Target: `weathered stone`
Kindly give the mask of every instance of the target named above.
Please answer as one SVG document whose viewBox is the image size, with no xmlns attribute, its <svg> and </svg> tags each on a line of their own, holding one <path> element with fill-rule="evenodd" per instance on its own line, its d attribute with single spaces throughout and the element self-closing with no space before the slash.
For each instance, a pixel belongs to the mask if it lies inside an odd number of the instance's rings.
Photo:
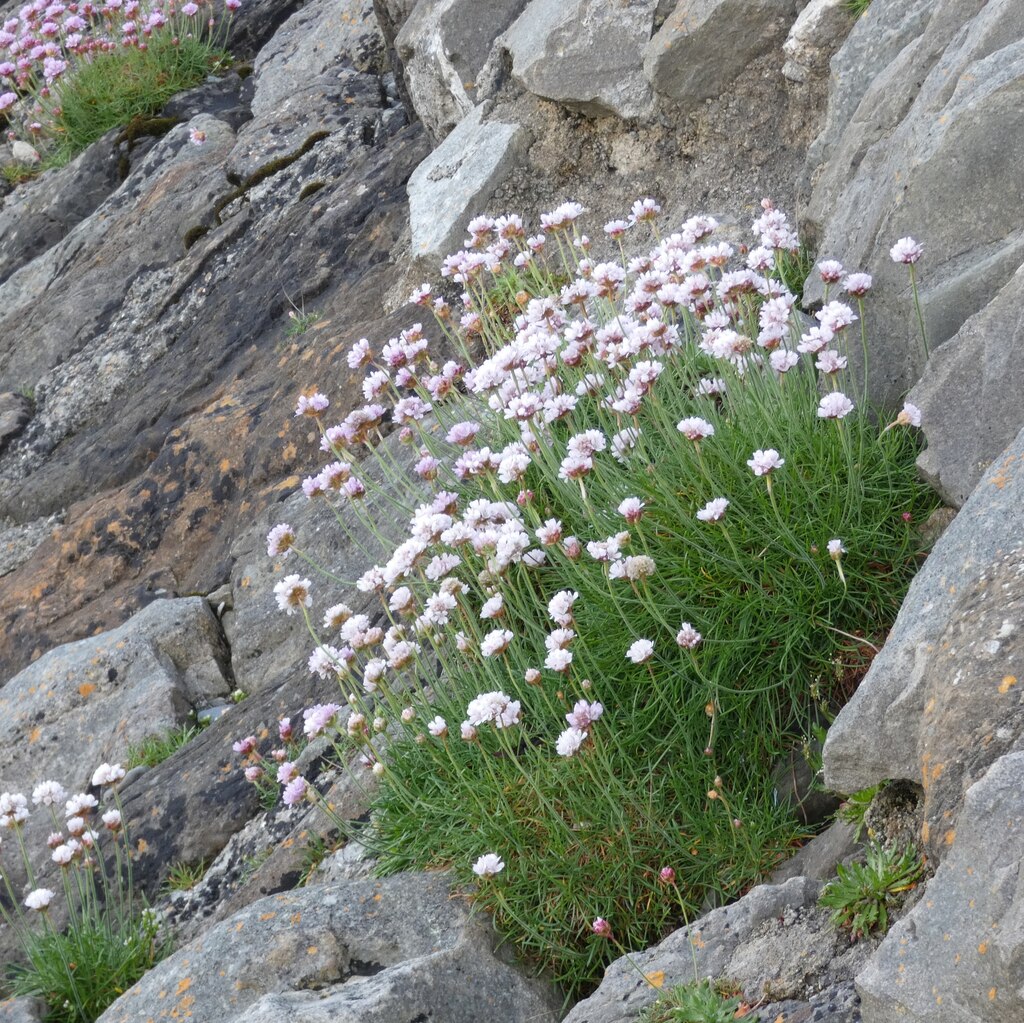
<svg viewBox="0 0 1024 1023">
<path fill-rule="evenodd" d="M 119 185 L 118 160 L 111 133 L 87 149 L 65 167 L 48 171 L 37 178 L 24 183 L 0 206 L 0 283 L 31 259 L 63 239 L 71 229 L 92 213 Z M 39 374 L 24 379 L 23 384 L 35 385 Z"/>
<path fill-rule="evenodd" d="M 47 778 L 54 777 L 70 788 L 86 786 L 97 763 L 122 759 L 129 744 L 182 723 L 193 706 L 230 691 L 226 678 L 227 654 L 216 619 L 202 598 L 157 600 L 116 630 L 51 650 L 0 688 L 0 740 L 3 776 L 23 789 Z"/>
<path fill-rule="evenodd" d="M 926 790 L 926 822 L 931 822 L 930 851 L 939 856 L 964 789 L 1024 730 L 1020 683 L 1023 634 L 1017 620 L 1024 592 L 1024 430 L 986 474 L 912 582 L 893 629 L 857 691 L 830 728 L 824 749 L 825 783 L 835 790 L 849 793 L 889 778 L 923 782 Z"/>
<path fill-rule="evenodd" d="M 777 885 L 794 877 L 805 877 L 815 880 L 827 881 L 835 876 L 837 865 L 852 857 L 859 847 L 854 824 L 838 820 L 823 832 L 812 839 L 771 873 L 770 882 Z"/>
<path fill-rule="evenodd" d="M 1024 426 L 1024 409 L 1019 398 L 1024 389 L 1024 361 L 1019 356 L 1024 347 L 1024 267 L 1020 268 L 994 299 L 961 327 L 957 334 L 930 358 L 921 380 L 908 397 L 923 410 L 922 426 L 929 444 L 917 461 L 922 473 L 947 501 L 959 508 L 975 488 L 984 471 Z"/>
<path fill-rule="evenodd" d="M 0 520 L 0 577 L 9 573 L 29 559 L 34 551 L 50 536 L 61 520 L 59 515 L 38 519 L 22 524 Z"/>
<path fill-rule="evenodd" d="M 796 15 L 796 0 L 681 0 L 648 44 L 644 56 L 644 71 L 655 92 L 674 101 L 684 113 L 694 111 L 706 100 L 724 93 L 753 59 L 782 43 Z"/>
<path fill-rule="evenodd" d="M 905 918 L 897 922 L 857 979 L 865 1023 L 1015 1023 L 1024 1016 L 1024 992 L 1021 987 L 1020 963 L 1024 948 L 1020 867 L 1024 853 L 1024 751 L 1004 755 L 968 790 L 959 819 L 956 837 L 921 900 Z"/>
<path fill-rule="evenodd" d="M 374 15 L 372 0 L 313 0 L 290 17 L 260 51 L 254 63 L 254 92 L 251 104 L 253 119 L 240 129 L 236 144 L 226 162 L 226 172 L 232 179 L 242 181 L 280 157 L 298 149 L 314 132 L 334 132 L 354 125 L 358 134 L 371 127 L 382 106 L 379 79 L 384 42 Z"/>
<path fill-rule="evenodd" d="M 46 1004 L 40 999 L 25 997 L 0 1001 L 0 1023 L 44 1023 L 47 1009 Z"/>
<path fill-rule="evenodd" d="M 713 911 L 686 928 L 679 929 L 653 948 L 616 960 L 607 969 L 599 989 L 572 1009 L 563 1023 L 631 1023 L 643 1007 L 657 999 L 658 990 L 642 976 L 655 977 L 664 989 L 705 977 L 722 978 L 741 990 L 747 1002 L 771 1003 L 757 1006 L 762 1019 L 774 1020 L 781 1012 L 786 1020 L 813 1019 L 837 1023 L 857 1020 L 851 980 L 868 955 L 867 945 L 851 947 L 829 922 L 827 913 L 816 906 L 821 883 L 796 876 L 783 884 L 757 886 L 734 904 Z"/>
<path fill-rule="evenodd" d="M 623 118 L 641 118 L 652 111 L 652 94 L 642 69 L 642 51 L 650 38 L 658 0 L 533 0 L 502 38 L 502 44 L 511 56 L 513 77 L 531 93 L 595 116 L 611 114 Z"/>
<path fill-rule="evenodd" d="M 8 442 L 19 434 L 31 418 L 32 408 L 32 401 L 24 395 L 12 392 L 0 393 L 0 453 Z"/>
<path fill-rule="evenodd" d="M 805 82 L 810 76 L 825 73 L 832 55 L 836 52 L 855 22 L 847 0 L 811 0 L 797 17 L 783 46 L 786 59 L 782 73 L 787 79 L 799 83 Z"/>
<path fill-rule="evenodd" d="M 498 0 L 483 6 L 475 0 L 421 0 L 410 13 L 395 40 L 395 45 L 404 70 L 405 81 L 415 112 L 435 139 L 440 140 L 471 110 L 477 100 L 477 78 L 491 52 L 495 40 L 523 10 L 529 0 Z"/>
<path fill-rule="evenodd" d="M 436 262 L 458 247 L 468 220 L 479 212 L 521 156 L 527 143 L 528 133 L 521 125 L 483 120 L 484 108 L 479 106 L 468 114 L 438 148 L 415 170 L 408 183 L 411 247 L 413 257 L 425 257 Z"/>
<path fill-rule="evenodd" d="M 832 66 L 844 67 L 848 46 L 861 56 L 849 61 L 859 68 L 874 47 L 863 45 L 865 35 L 880 31 L 879 49 L 891 59 L 889 65 L 870 64 L 870 83 L 855 109 L 841 102 L 829 117 L 843 126 L 820 171 L 813 162 L 822 151 L 809 157 L 809 174 L 815 182 L 802 226 L 805 237 L 821 255 L 842 258 L 848 267 L 868 269 L 876 277 L 869 307 L 870 383 L 875 401 L 895 405 L 919 376 L 924 359 L 906 267 L 892 262 L 887 254 L 894 241 L 909 234 L 925 244 L 925 256 L 916 268 L 931 351 L 953 336 L 966 320 L 995 296 L 1024 260 L 1024 216 L 1017 170 L 1024 157 L 1024 8 L 1014 0 L 927 3 L 880 0 L 858 22 Z M 819 299 L 822 285 L 812 276 L 804 299 Z M 919 33 L 893 55 L 888 42 L 903 41 L 916 25 Z M 970 196 L 970 218 L 952 214 Z M 854 345 L 850 363 L 858 373 L 862 361 Z"/>
<path fill-rule="evenodd" d="M 452 1023 L 478 1023 L 482 1020 L 505 1020 L 509 1023 L 555 1023 L 560 999 L 541 981 L 527 979 L 494 956 L 495 939 L 486 914 L 471 914 L 467 901 L 450 898 L 447 874 L 408 874 L 377 881 L 355 881 L 304 889 L 262 900 L 213 928 L 157 966 L 99 1017 L 102 1023 L 122 1023 L 174 1013 L 223 1022 L 268 1023 L 285 1015 L 296 1023 L 373 1023 L 432 1018 Z"/>
<path fill-rule="evenodd" d="M 20 140 L 15 140 L 11 145 L 11 156 L 15 162 L 23 165 L 30 166 L 39 163 L 41 159 L 39 151 L 30 144 Z"/>
</svg>

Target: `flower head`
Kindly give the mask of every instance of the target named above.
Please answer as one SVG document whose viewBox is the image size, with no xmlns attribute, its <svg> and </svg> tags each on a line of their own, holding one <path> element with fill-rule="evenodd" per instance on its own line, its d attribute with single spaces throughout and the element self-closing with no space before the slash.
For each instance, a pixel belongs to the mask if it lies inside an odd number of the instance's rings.
<svg viewBox="0 0 1024 1023">
<path fill-rule="evenodd" d="M 113 785 L 124 779 L 126 773 L 123 767 L 119 764 L 102 763 L 95 771 L 92 777 L 92 786 L 98 786 Z"/>
<path fill-rule="evenodd" d="M 899 239 L 890 250 L 890 257 L 894 262 L 909 265 L 916 263 L 923 254 L 923 246 L 910 236 Z"/>
<path fill-rule="evenodd" d="M 702 640 L 701 634 L 688 622 L 683 622 L 680 630 L 676 636 L 676 642 L 681 648 L 688 649 L 693 649 L 697 647 Z"/>
<path fill-rule="evenodd" d="M 720 497 L 709 501 L 701 510 L 696 513 L 696 517 L 701 521 L 706 522 L 714 522 L 719 520 L 723 517 L 730 502 L 725 498 Z"/>
<path fill-rule="evenodd" d="M 577 753 L 587 738 L 587 732 L 575 727 L 569 727 L 562 732 L 556 742 L 556 751 L 560 756 L 568 758 Z"/>
<path fill-rule="evenodd" d="M 267 552 L 269 557 L 287 556 L 288 551 L 292 548 L 296 540 L 296 534 L 293 528 L 287 523 L 279 523 L 272 528 L 267 535 Z"/>
<path fill-rule="evenodd" d="M 901 425 L 916 427 L 921 427 L 922 417 L 921 409 L 909 402 L 905 402 L 902 409 L 896 418 L 896 423 Z"/>
<path fill-rule="evenodd" d="M 638 639 L 628 649 L 625 657 L 635 664 L 639 664 L 644 663 L 652 658 L 654 651 L 654 645 L 652 641 L 647 639 Z"/>
<path fill-rule="evenodd" d="M 45 888 L 38 888 L 29 893 L 24 902 L 25 906 L 30 909 L 41 912 L 45 911 L 49 906 L 55 894 L 52 890 Z"/>
<path fill-rule="evenodd" d="M 786 461 L 780 457 L 778 450 L 773 449 L 759 449 L 754 452 L 752 457 L 747 460 L 747 464 L 756 476 L 767 476 L 773 471 L 781 467 Z"/>
<path fill-rule="evenodd" d="M 283 800 L 286 806 L 292 806 L 301 801 L 305 798 L 308 786 L 306 780 L 301 776 L 297 776 L 290 781 L 285 788 L 283 795 Z"/>
<path fill-rule="evenodd" d="M 592 923 L 591 930 L 596 936 L 604 938 L 611 938 L 612 934 L 612 929 L 608 921 L 600 917 L 596 917 Z"/>
<path fill-rule="evenodd" d="M 838 561 L 846 550 L 842 540 L 838 538 L 832 538 L 827 545 L 827 549 L 830 557 L 834 560 Z"/>
<path fill-rule="evenodd" d="M 289 615 L 294 614 L 298 609 L 310 607 L 312 603 L 310 592 L 311 585 L 310 580 L 301 578 L 297 573 L 285 577 L 274 586 L 274 591 L 279 608 Z"/>
<path fill-rule="evenodd" d="M 474 864 L 472 869 L 475 874 L 480 877 L 489 877 L 494 876 L 501 872 L 506 865 L 496 853 L 488 853 L 478 858 Z"/>
<path fill-rule="evenodd" d="M 54 806 L 64 801 L 67 794 L 61 785 L 55 781 L 45 781 L 33 788 L 32 799 L 34 805 Z"/>
<path fill-rule="evenodd" d="M 698 417 L 691 417 L 681 420 L 677 425 L 677 430 L 683 434 L 686 438 L 692 441 L 698 441 L 707 437 L 714 435 L 715 431 L 714 426 L 710 423 L 703 419 Z"/>
<path fill-rule="evenodd" d="M 854 403 L 841 392 L 835 391 L 824 396 L 819 403 L 817 414 L 819 418 L 832 419 L 841 419 L 854 410 Z"/>
</svg>

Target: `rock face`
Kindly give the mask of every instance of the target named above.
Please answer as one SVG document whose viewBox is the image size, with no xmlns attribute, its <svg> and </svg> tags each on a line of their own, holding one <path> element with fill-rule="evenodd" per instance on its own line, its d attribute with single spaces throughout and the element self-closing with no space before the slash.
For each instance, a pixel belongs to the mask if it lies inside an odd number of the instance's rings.
<svg viewBox="0 0 1024 1023">
<path fill-rule="evenodd" d="M 1019 677 L 1022 652 L 1019 612 L 1024 574 L 1024 430 L 996 460 L 913 581 L 891 634 L 854 696 L 832 724 L 824 749 L 825 783 L 847 794 L 885 779 L 921 780 L 926 790 L 926 820 L 932 828 L 930 850 L 940 856 L 963 792 L 1024 730 Z"/>
<path fill-rule="evenodd" d="M 9 681 L 0 692 L 0 733 L 3 777 L 23 790 L 51 776 L 70 788 L 87 786 L 93 768 L 102 760 L 122 760 L 129 744 L 182 723 L 190 709 L 230 692 L 225 645 L 217 621 L 202 598 L 155 601 L 119 629 L 52 650 Z"/>
<path fill-rule="evenodd" d="M 501 40 L 511 57 L 513 77 L 531 93 L 566 105 L 592 115 L 613 114 L 622 118 L 642 117 L 652 110 L 652 93 L 641 66 L 643 49 L 651 35 L 658 0 L 533 0 Z"/>
<path fill-rule="evenodd" d="M 478 1023 L 482 1020 L 506 1020 L 510 1023 L 556 1023 L 560 999 L 540 982 L 528 980 L 494 955 L 494 935 L 484 914 L 471 915 L 466 902 L 450 899 L 447 875 L 399 875 L 379 882 L 353 881 L 307 889 L 262 900 L 212 929 L 153 969 L 99 1018 L 104 1023 L 127 1023 L 143 1018 L 162 1019 L 186 1016 L 199 1020 L 256 1023 L 286 1018 L 300 1023 L 392 1023 L 396 1020 L 442 1019 L 449 1023 Z"/>
<path fill-rule="evenodd" d="M 875 298 L 870 306 L 871 382 L 876 401 L 896 403 L 918 376 L 923 362 L 906 268 L 890 262 L 887 251 L 896 240 L 909 234 L 925 244 L 925 259 L 918 265 L 929 340 L 932 351 L 955 334 L 967 319 L 991 300 L 1024 260 L 1024 219 L 1018 168 L 1024 155 L 1024 8 L 1014 0 L 939 0 L 875 0 L 832 62 L 832 91 L 825 129 L 808 158 L 808 176 L 813 185 L 802 228 L 821 256 L 842 258 L 851 269 L 865 269 L 875 275 Z M 953 213 L 969 196 L 972 215 L 966 219 Z M 812 280 L 806 298 L 820 298 L 821 284 Z"/>
<path fill-rule="evenodd" d="M 760 1019 L 827 1020 L 831 1023 L 856 1023 L 859 1019 L 852 979 L 869 952 L 866 944 L 852 946 L 829 924 L 827 913 L 816 906 L 821 884 L 804 877 L 795 877 L 783 884 L 758 886 L 731 906 L 715 910 L 650 949 L 612 962 L 596 992 L 573 1007 L 563 1023 L 632 1023 L 641 1009 L 658 997 L 658 990 L 709 976 L 726 978 L 740 989 L 748 1003 L 758 1002 Z"/>
<path fill-rule="evenodd" d="M 854 20 L 847 0 L 810 0 L 797 17 L 783 46 L 786 59 L 782 72 L 788 80 L 799 83 L 805 82 L 810 76 L 827 71 L 830 59 L 841 42 L 853 26 Z"/>
<path fill-rule="evenodd" d="M 663 25 L 650 41 L 644 57 L 644 71 L 655 92 L 674 101 L 684 113 L 693 111 L 705 101 L 725 91 L 755 58 L 782 43 L 798 11 L 795 0 L 679 0 Z"/>
<path fill-rule="evenodd" d="M 999 758 L 983 778 L 968 790 L 959 822 L 959 835 L 927 888 L 926 898 L 892 928 L 882 945 L 857 978 L 866 1023 L 953 1023 L 1013 1023 L 1024 1015 L 1019 966 L 1024 945 L 1020 924 L 1022 908 L 1019 875 L 1024 849 L 1024 752 L 1017 751 Z"/>
<path fill-rule="evenodd" d="M 467 220 L 484 209 L 480 205 L 491 196 L 497 186 L 509 172 L 526 144 L 528 134 L 522 126 L 494 120 L 483 121 L 483 107 L 476 107 L 429 157 L 418 166 L 410 179 L 408 187 L 412 254 L 417 257 L 427 257 L 434 263 L 459 247 Z"/>
<path fill-rule="evenodd" d="M 921 472 L 950 505 L 960 507 L 975 488 L 984 471 L 1024 426 L 1024 410 L 1019 399 L 1024 387 L 1024 371 L 1019 354 L 1024 344 L 1024 267 L 1020 268 L 994 299 L 982 310 L 966 322 L 952 339 L 935 353 L 908 399 L 921 408 L 928 447 L 917 460 Z"/>
<path fill-rule="evenodd" d="M 489 57 L 495 40 L 523 10 L 529 0 L 500 0 L 483 5 L 473 0 L 419 0 L 396 37 L 395 45 L 404 70 L 404 79 L 417 115 L 434 139 L 441 140 L 470 111 L 477 99 L 477 79 Z"/>
</svg>

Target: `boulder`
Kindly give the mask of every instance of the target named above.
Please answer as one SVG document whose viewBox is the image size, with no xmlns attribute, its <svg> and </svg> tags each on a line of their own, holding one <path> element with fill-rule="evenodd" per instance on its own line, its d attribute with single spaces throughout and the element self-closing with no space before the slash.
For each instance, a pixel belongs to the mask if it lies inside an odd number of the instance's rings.
<svg viewBox="0 0 1024 1023">
<path fill-rule="evenodd" d="M 854 18 L 847 0 L 810 0 L 797 17 L 783 45 L 783 51 L 787 59 L 781 72 L 788 80 L 798 83 L 806 82 L 811 76 L 827 72 L 830 59 L 838 49 L 853 26 Z"/>
<path fill-rule="evenodd" d="M 116 630 L 53 649 L 0 687 L 0 740 L 3 777 L 22 791 L 45 779 L 54 778 L 69 788 L 86 786 L 98 763 L 123 759 L 129 744 L 183 723 L 191 709 L 231 690 L 227 678 L 227 655 L 219 625 L 205 601 L 197 597 L 153 602 Z"/>
<path fill-rule="evenodd" d="M 484 119 L 484 106 L 478 106 L 466 116 L 438 148 L 418 166 L 409 181 L 408 190 L 412 256 L 425 258 L 433 265 L 459 247 L 468 220 L 482 211 L 495 190 L 521 158 L 528 142 L 528 132 L 519 124 Z"/>
<path fill-rule="evenodd" d="M 683 114 L 693 112 L 707 100 L 718 96 L 727 90 L 754 59 L 783 43 L 797 13 L 796 0 L 679 0 L 671 14 L 647 45 L 643 59 L 644 72 L 654 92 L 673 101 Z"/>
<path fill-rule="evenodd" d="M 263 899 L 212 928 L 154 968 L 101 1015 L 99 1023 L 132 1023 L 139 1019 L 189 1018 L 227 1023 L 269 1023 L 285 1016 L 295 1023 L 376 1023 L 429 1018 L 455 1023 L 503 1020 L 513 1023 L 556 1023 L 560 1000 L 549 984 L 525 977 L 494 954 L 496 943 L 489 917 L 472 911 L 466 899 L 451 899 L 446 874 L 404 874 L 377 881 L 350 881 L 304 889 Z"/>
<path fill-rule="evenodd" d="M 0 453 L 5 446 L 20 433 L 31 418 L 32 408 L 32 401 L 27 395 L 13 392 L 0 393 Z"/>
<path fill-rule="evenodd" d="M 523 10 L 529 0 L 497 0 L 482 6 L 475 0 L 421 0 L 411 12 L 398 34 L 395 43 L 404 71 L 404 78 L 415 112 L 435 140 L 443 139 L 472 108 L 477 100 L 477 79 L 491 52 L 495 40 Z"/>
<path fill-rule="evenodd" d="M 233 180 L 242 181 L 286 154 L 296 151 L 313 132 L 332 132 L 353 127 L 358 135 L 373 124 L 382 104 L 378 75 L 382 68 L 384 41 L 374 14 L 372 0 L 315 0 L 296 11 L 261 49 L 253 64 L 252 120 L 239 130 L 237 142 L 227 160 L 226 172 Z"/>
<path fill-rule="evenodd" d="M 0 1001 L 0 1023 L 45 1023 L 47 1005 L 40 999 L 25 997 L 11 999 Z"/>
<path fill-rule="evenodd" d="M 598 990 L 572 1008 L 563 1023 L 633 1023 L 642 1008 L 656 1000 L 660 990 L 706 977 L 726 979 L 730 987 L 740 990 L 747 1003 L 755 1003 L 761 1020 L 820 1020 L 829 1023 L 860 1023 L 852 979 L 869 954 L 866 942 L 853 946 L 830 924 L 827 912 L 816 905 L 821 885 L 805 877 L 795 877 L 779 885 L 760 885 L 730 906 L 717 909 L 691 924 L 672 933 L 658 945 L 616 960 L 607 969 Z"/>
<path fill-rule="evenodd" d="M 1024 848 L 1024 753 L 1018 749 L 999 758 L 966 793 L 956 838 L 921 899 L 906 917 L 896 923 L 857 979 L 865 1023 L 1014 1023 L 1024 1017 L 1024 992 L 1021 987 L 1020 961 L 1024 952 L 1024 936 L 1021 931 L 1022 897 L 1019 876 Z"/>
<path fill-rule="evenodd" d="M 1024 735 L 1022 700 L 1024 671 L 1024 633 L 1020 624 L 1024 604 L 1024 430 L 990 468 L 914 579 L 891 633 L 850 702 L 841 711 L 829 731 L 823 752 L 825 784 L 847 794 L 886 779 L 918 780 L 925 789 L 923 837 L 930 855 L 938 861 L 955 839 L 957 814 L 966 788 Z"/>
<path fill-rule="evenodd" d="M 513 77 L 529 92 L 593 116 L 612 115 L 622 118 L 639 118 L 651 113 L 653 106 L 650 86 L 643 73 L 643 51 L 651 36 L 658 0 L 533 0 L 502 38 L 502 44 L 511 57 Z"/>
<path fill-rule="evenodd" d="M 988 305 L 964 323 L 956 335 L 931 357 L 922 378 L 907 397 L 922 409 L 922 426 L 929 445 L 917 461 L 922 474 L 949 504 L 960 507 L 974 489 L 985 470 L 1024 426 L 1024 409 L 1019 398 L 1024 390 L 1024 365 L 1019 355 L 1024 348 L 1024 269 L 1023 265 Z"/>
<path fill-rule="evenodd" d="M 808 158 L 808 179 L 814 183 L 801 227 L 805 238 L 821 256 L 841 258 L 850 269 L 865 269 L 875 275 L 875 289 L 869 306 L 870 386 L 876 403 L 896 404 L 918 377 L 925 361 L 906 267 L 891 262 L 888 251 L 896 240 L 909 235 L 924 243 L 925 255 L 917 267 L 929 343 L 932 352 L 955 334 L 964 322 L 992 299 L 1024 261 L 1024 218 L 1018 169 L 1024 157 L 1024 10 L 1016 0 L 876 1 L 856 25 L 833 63 L 833 93 L 852 92 L 832 102 L 822 138 Z M 822 284 L 813 277 L 804 297 L 809 302 L 821 297 Z M 859 373 L 860 353 L 851 350 L 851 364 Z M 970 217 L 954 214 L 969 201 Z"/>
</svg>

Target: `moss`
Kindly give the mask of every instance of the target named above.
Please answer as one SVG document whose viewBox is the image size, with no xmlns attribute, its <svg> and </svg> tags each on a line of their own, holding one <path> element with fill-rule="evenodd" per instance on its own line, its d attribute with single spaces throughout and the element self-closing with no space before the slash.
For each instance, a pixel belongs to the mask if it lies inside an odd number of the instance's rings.
<svg viewBox="0 0 1024 1023">
<path fill-rule="evenodd" d="M 210 231 L 209 225 L 195 225 L 186 232 L 183 238 L 183 244 L 186 252 Z"/>
<path fill-rule="evenodd" d="M 145 117 L 137 116 L 128 123 L 117 137 L 116 144 L 120 145 L 127 143 L 130 152 L 137 140 L 144 137 L 161 137 L 165 135 L 174 127 L 182 121 L 180 117 Z"/>
<path fill-rule="evenodd" d="M 326 186 L 327 182 L 319 180 L 314 180 L 306 184 L 301 190 L 298 196 L 299 201 L 304 200 L 315 194 Z"/>
<path fill-rule="evenodd" d="M 253 187 L 291 165 L 308 152 L 319 142 L 328 137 L 330 133 L 324 130 L 312 133 L 297 150 L 290 154 L 276 158 L 258 168 L 237 187 L 216 202 L 213 212 L 218 224 L 221 223 L 220 213 L 233 202 L 241 198 Z"/>
</svg>

